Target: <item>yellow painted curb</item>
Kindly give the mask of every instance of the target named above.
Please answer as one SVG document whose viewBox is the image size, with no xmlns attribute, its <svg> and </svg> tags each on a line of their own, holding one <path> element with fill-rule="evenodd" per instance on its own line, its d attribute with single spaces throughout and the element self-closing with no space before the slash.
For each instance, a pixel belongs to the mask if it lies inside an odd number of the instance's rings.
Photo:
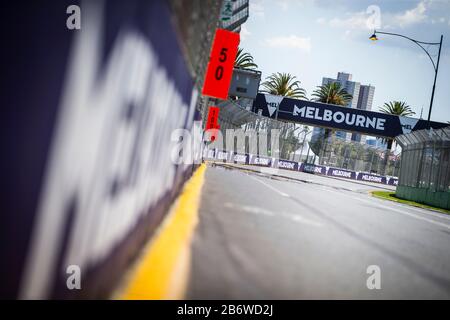
<svg viewBox="0 0 450 320">
<path fill-rule="evenodd" d="M 120 299 L 182 299 L 185 293 L 190 262 L 190 247 L 195 227 L 198 221 L 198 211 L 200 200 L 201 190 L 204 180 L 204 174 L 207 166 L 203 163 L 195 172 L 185 185 L 181 194 L 171 211 L 163 223 L 138 264 L 128 283 L 125 287 L 124 294 L 120 295 Z"/>
</svg>

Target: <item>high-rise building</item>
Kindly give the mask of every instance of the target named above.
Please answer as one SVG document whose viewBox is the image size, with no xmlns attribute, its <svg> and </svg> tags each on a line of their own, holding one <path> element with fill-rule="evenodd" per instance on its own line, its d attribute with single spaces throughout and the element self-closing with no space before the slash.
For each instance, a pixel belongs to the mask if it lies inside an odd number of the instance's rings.
<svg viewBox="0 0 450 320">
<path fill-rule="evenodd" d="M 329 78 L 324 77 L 322 81 L 322 85 L 330 84 L 336 82 L 340 83 L 341 87 L 345 89 L 349 93 L 354 97 L 347 103 L 346 107 L 355 108 L 357 107 L 358 100 L 360 88 L 360 83 L 352 81 L 352 75 L 348 73 L 342 72 L 338 72 L 337 79 Z M 338 139 L 350 140 L 351 135 L 349 133 L 341 131 L 336 131 L 335 134 Z"/>
<path fill-rule="evenodd" d="M 321 84 L 324 85 L 337 82 L 340 83 L 342 88 L 345 88 L 348 93 L 352 95 L 353 98 L 347 103 L 346 107 L 361 109 L 366 110 L 371 110 L 375 88 L 374 86 L 368 85 L 362 85 L 358 82 L 352 80 L 352 75 L 344 72 L 338 72 L 337 79 L 324 77 Z M 350 140 L 360 142 L 365 142 L 366 136 L 356 133 L 351 133 L 340 131 L 336 131 L 335 134 L 336 138 L 349 141 Z M 324 134 L 324 128 L 314 128 L 311 139 L 315 140 L 323 138 Z"/>
<path fill-rule="evenodd" d="M 372 108 L 373 99 L 375 88 L 374 86 L 368 85 L 360 85 L 359 95 L 357 103 L 357 109 L 365 110 L 369 110 L 369 112 Z M 351 138 L 352 141 L 356 141 L 358 142 L 365 143 L 366 139 L 366 136 L 358 133 L 352 133 Z"/>
<path fill-rule="evenodd" d="M 378 139 L 374 137 L 368 137 L 365 142 L 366 145 L 380 149 L 386 149 L 387 145 L 386 141 L 385 141 L 382 139 Z"/>
<path fill-rule="evenodd" d="M 359 94 L 360 90 L 360 83 L 358 82 L 352 81 L 352 75 L 348 73 L 340 72 L 338 72 L 338 75 L 336 79 L 330 78 L 326 78 L 324 77 L 322 81 L 322 85 L 324 85 L 337 82 L 340 83 L 341 87 L 346 89 L 347 92 L 353 96 L 353 97 L 346 106 L 348 107 L 355 108 L 357 107 Z"/>
<path fill-rule="evenodd" d="M 374 86 L 368 85 L 361 85 L 360 87 L 358 101 L 357 105 L 357 109 L 367 110 L 371 110 L 372 106 L 375 88 Z"/>
<path fill-rule="evenodd" d="M 221 20 L 222 28 L 235 32 L 240 32 L 241 26 L 249 17 L 249 0 L 224 0 L 222 5 L 221 14 Z"/>
</svg>

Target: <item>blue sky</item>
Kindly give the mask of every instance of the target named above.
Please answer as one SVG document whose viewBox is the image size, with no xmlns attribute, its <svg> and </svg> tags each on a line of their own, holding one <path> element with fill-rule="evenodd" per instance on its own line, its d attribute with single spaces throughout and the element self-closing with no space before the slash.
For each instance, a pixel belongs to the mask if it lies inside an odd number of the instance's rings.
<svg viewBox="0 0 450 320">
<path fill-rule="evenodd" d="M 372 42 L 368 38 L 372 33 L 374 26 L 383 31 L 400 33 L 415 39 L 428 42 L 439 42 L 440 34 L 444 34 L 444 40 L 431 119 L 437 121 L 450 121 L 450 0 L 391 0 L 387 1 L 345 0 L 250 0 L 250 15 L 241 32 L 241 47 L 251 53 L 263 74 L 263 79 L 274 72 L 288 72 L 298 77 L 307 92 L 309 99 L 316 86 L 321 84 L 323 77 L 336 77 L 338 71 L 351 72 L 354 81 L 375 86 L 374 102 L 372 110 L 376 111 L 385 101 L 398 100 L 406 101 L 419 116 L 423 106 L 423 118 L 427 118 L 434 74 L 433 66 L 426 55 L 417 45 L 403 38 L 379 35 L 380 41 Z M 431 52 L 437 56 L 438 47 L 430 47 Z"/>
</svg>

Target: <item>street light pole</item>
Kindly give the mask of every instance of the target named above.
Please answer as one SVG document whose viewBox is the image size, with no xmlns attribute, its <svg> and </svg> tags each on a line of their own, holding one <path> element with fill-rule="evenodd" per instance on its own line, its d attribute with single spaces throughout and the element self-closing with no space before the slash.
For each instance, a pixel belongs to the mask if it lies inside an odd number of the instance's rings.
<svg viewBox="0 0 450 320">
<path fill-rule="evenodd" d="M 443 35 L 441 35 L 440 42 L 425 42 L 416 40 L 400 34 L 393 33 L 387 32 L 383 32 L 374 30 L 373 35 L 369 39 L 374 41 L 378 40 L 376 34 L 383 34 L 387 35 L 398 36 L 409 40 L 413 42 L 421 48 L 427 55 L 432 63 L 435 74 L 432 91 L 428 116 L 428 128 L 430 128 L 430 121 L 432 108 L 433 104 L 435 89 L 437 77 L 439 65 L 441 49 L 443 40 Z M 422 45 L 439 45 L 439 50 L 436 65 L 430 54 Z"/>
<path fill-rule="evenodd" d="M 432 90 L 432 94 L 431 98 L 429 111 L 428 116 L 428 125 L 429 125 L 431 114 L 432 107 L 434 98 L 435 89 L 438 71 L 440 59 L 441 47 L 442 47 L 443 35 L 441 35 L 439 46 L 439 50 L 436 67 L 435 70 L 435 74 L 433 86 Z"/>
</svg>

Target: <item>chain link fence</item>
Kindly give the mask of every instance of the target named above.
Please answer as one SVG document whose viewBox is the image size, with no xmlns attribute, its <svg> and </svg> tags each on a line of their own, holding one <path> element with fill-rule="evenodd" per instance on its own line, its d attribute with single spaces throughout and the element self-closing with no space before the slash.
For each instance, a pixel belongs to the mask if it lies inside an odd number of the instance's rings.
<svg viewBox="0 0 450 320">
<path fill-rule="evenodd" d="M 353 141 L 348 141 L 324 135 L 311 140 L 310 136 L 312 132 L 310 127 L 292 123 L 280 121 L 258 115 L 250 111 L 252 99 L 240 99 L 232 101 L 226 101 L 216 104 L 221 108 L 219 116 L 220 131 L 224 138 L 224 150 L 229 151 L 262 155 L 281 159 L 322 165 L 350 170 L 375 174 L 385 174 L 391 176 L 397 176 L 400 168 L 400 156 L 383 148 L 379 148 Z M 238 150 L 235 143 L 226 140 L 227 129 L 242 130 L 246 135 L 246 143 L 244 148 Z M 267 140 L 267 154 L 263 154 L 251 147 L 249 141 L 255 138 L 259 139 L 266 134 Z M 272 143 L 272 129 L 278 130 L 278 143 Z"/>
<path fill-rule="evenodd" d="M 354 141 L 350 141 L 337 137 L 324 134 L 311 142 L 311 147 L 318 156 L 319 164 L 356 171 L 393 176 L 397 176 L 400 169 L 400 155 L 394 152 L 385 148 L 372 146 L 362 143 Z"/>
<path fill-rule="evenodd" d="M 450 127 L 438 130 L 422 130 L 399 136 L 396 139 L 402 148 L 402 157 L 401 168 L 399 178 L 399 186 L 396 193 L 400 197 L 441 207 L 450 209 Z"/>
<path fill-rule="evenodd" d="M 293 159 L 297 150 L 302 147 L 301 137 L 301 133 L 304 132 L 304 127 L 297 124 L 279 121 L 256 114 L 248 110 L 252 100 L 250 99 L 241 99 L 233 101 L 226 101 L 216 104 L 220 107 L 219 120 L 220 130 L 224 141 L 223 150 L 255 154 L 283 159 Z M 239 130 L 245 135 L 245 144 L 238 150 L 235 139 L 230 139 L 230 135 Z M 252 145 L 251 141 L 255 141 Z"/>
</svg>

